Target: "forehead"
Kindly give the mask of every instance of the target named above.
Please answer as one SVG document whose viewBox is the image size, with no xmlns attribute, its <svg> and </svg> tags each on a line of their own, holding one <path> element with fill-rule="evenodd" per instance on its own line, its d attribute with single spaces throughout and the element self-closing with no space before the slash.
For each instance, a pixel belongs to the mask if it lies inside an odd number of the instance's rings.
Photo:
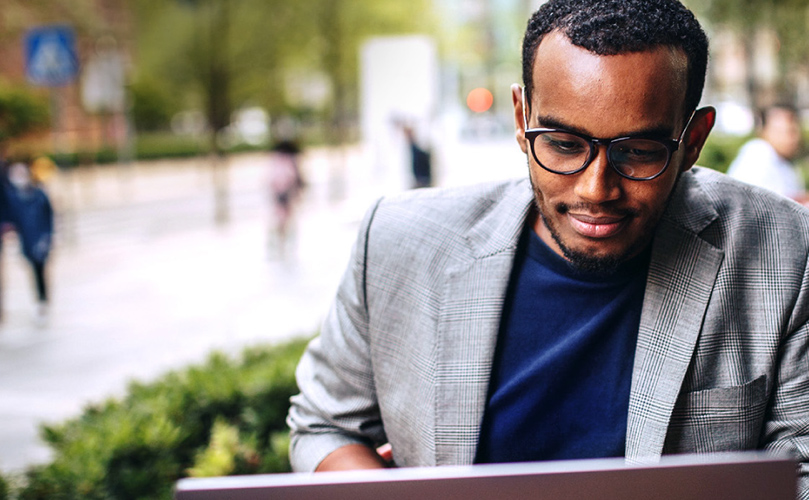
<svg viewBox="0 0 809 500">
<path fill-rule="evenodd" d="M 681 50 L 663 46 L 647 51 L 614 55 L 599 55 L 574 45 L 561 32 L 552 32 L 544 37 L 537 50 L 533 68 L 534 91 L 532 97 L 533 107 L 541 114 L 568 121 L 575 115 L 578 126 L 587 129 L 598 128 L 608 135 L 609 124 L 625 133 L 648 126 L 674 125 L 683 115 L 687 81 L 687 58 Z"/>
</svg>

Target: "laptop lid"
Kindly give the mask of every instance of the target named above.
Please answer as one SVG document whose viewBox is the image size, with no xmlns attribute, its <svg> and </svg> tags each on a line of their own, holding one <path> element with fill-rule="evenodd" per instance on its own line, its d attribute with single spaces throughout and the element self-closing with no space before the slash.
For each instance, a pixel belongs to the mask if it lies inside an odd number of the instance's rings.
<svg viewBox="0 0 809 500">
<path fill-rule="evenodd" d="M 797 469 L 794 460 L 755 452 L 721 454 L 665 456 L 658 463 L 630 465 L 622 459 L 605 459 L 422 468 L 408 468 L 368 471 L 332 472 L 314 474 L 300 473 L 182 479 L 176 484 L 175 500 L 256 500 L 260 499 L 297 500 L 325 499 L 336 500 L 476 500 L 499 498 L 514 500 L 526 499 L 675 500 L 700 499 L 725 500 L 795 500 L 797 484 Z"/>
</svg>

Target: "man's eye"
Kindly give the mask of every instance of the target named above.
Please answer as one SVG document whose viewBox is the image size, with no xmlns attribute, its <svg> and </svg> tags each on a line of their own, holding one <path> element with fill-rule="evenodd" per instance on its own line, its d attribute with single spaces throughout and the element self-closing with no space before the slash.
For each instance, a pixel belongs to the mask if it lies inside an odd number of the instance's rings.
<svg viewBox="0 0 809 500">
<path fill-rule="evenodd" d="M 613 155 L 623 161 L 638 162 L 658 162 L 665 159 L 666 155 L 666 151 L 664 147 L 658 144 L 649 143 L 651 144 L 643 144 L 623 145 L 617 148 L 613 151 Z"/>
<path fill-rule="evenodd" d="M 640 158 L 644 158 L 649 157 L 654 155 L 655 153 L 654 151 L 645 149 L 634 148 L 627 151 L 626 154 L 633 157 Z"/>
<path fill-rule="evenodd" d="M 580 149 L 580 145 L 574 142 L 570 141 L 565 142 L 561 141 L 556 141 L 551 144 L 558 149 L 567 151 Z"/>
<path fill-rule="evenodd" d="M 558 153 L 569 154 L 578 154 L 585 150 L 584 144 L 580 141 L 563 136 L 555 136 L 547 134 L 542 137 L 543 146 L 553 150 Z"/>
</svg>

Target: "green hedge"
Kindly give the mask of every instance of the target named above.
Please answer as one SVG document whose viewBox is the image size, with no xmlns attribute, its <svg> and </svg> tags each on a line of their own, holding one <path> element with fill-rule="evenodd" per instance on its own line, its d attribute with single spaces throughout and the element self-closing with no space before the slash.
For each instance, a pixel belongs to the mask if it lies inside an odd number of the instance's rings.
<svg viewBox="0 0 809 500">
<path fill-rule="evenodd" d="M 209 145 L 204 141 L 193 137 L 176 135 L 169 133 L 139 133 L 135 141 L 133 155 L 133 160 L 146 160 L 180 158 L 199 156 L 208 154 L 210 150 Z M 63 168 L 72 168 L 81 165 L 114 163 L 119 161 L 119 151 L 112 149 L 106 148 L 95 151 L 83 151 L 67 153 L 55 153 L 47 155 L 58 165 Z M 253 145 L 240 143 L 228 148 L 223 152 L 232 153 L 267 150 L 267 145 Z"/>
<path fill-rule="evenodd" d="M 737 154 L 742 145 L 751 138 L 748 136 L 736 136 L 717 134 L 711 134 L 708 139 L 702 151 L 697 164 L 706 167 L 722 172 L 726 172 L 730 164 Z"/>
<path fill-rule="evenodd" d="M 39 499 L 171 499 L 175 482 L 182 477 L 288 472 L 288 431 L 285 421 L 290 396 L 297 392 L 294 370 L 305 346 L 306 338 L 279 345 L 249 348 L 236 361 L 220 353 L 212 354 L 204 364 L 169 373 L 152 383 L 132 383 L 123 399 L 113 399 L 87 407 L 79 417 L 60 424 L 42 426 L 42 438 L 54 451 L 52 463 L 30 467 L 18 481 L 19 487 L 0 478 L 0 498 Z"/>
<path fill-rule="evenodd" d="M 46 129 L 50 121 L 50 115 L 47 94 L 41 90 L 35 91 L 25 84 L 12 84 L 0 78 L 0 143 L 13 140 L 33 131 Z"/>
</svg>

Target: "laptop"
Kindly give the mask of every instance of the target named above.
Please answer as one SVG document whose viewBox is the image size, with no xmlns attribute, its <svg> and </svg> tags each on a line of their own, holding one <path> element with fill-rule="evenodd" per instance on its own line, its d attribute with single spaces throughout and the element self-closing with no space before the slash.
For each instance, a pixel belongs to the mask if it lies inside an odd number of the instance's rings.
<svg viewBox="0 0 809 500">
<path fill-rule="evenodd" d="M 667 456 L 653 464 L 628 464 L 621 458 L 526 463 L 391 469 L 371 471 L 273 474 L 203 478 L 189 478 L 178 481 L 175 490 L 175 500 L 317 500 L 471 500 L 496 499 L 519 500 L 525 499 L 670 500 L 708 499 L 713 500 L 795 500 L 797 488 L 797 465 L 792 459 L 756 452 L 743 452 L 703 455 Z"/>
</svg>

